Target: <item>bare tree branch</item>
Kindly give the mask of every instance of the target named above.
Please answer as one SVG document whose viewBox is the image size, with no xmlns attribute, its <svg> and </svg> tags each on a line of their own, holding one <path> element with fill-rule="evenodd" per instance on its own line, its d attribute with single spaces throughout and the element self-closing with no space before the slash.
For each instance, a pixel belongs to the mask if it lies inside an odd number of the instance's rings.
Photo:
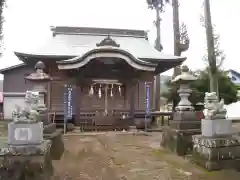
<svg viewBox="0 0 240 180">
<path fill-rule="evenodd" d="M 214 47 L 214 52 L 216 57 L 217 69 L 220 69 L 221 68 L 226 57 L 226 56 L 223 50 L 221 49 L 220 44 L 220 36 L 221 35 L 217 34 L 215 25 L 213 25 L 213 31 Z M 209 62 L 208 58 L 207 53 L 203 56 L 202 60 L 203 58 L 203 60 L 206 64 L 206 65 L 211 67 L 211 62 Z M 200 22 L 203 27 L 205 27 L 204 21 L 205 23 L 204 17 L 202 14 L 200 17 Z M 207 52 L 207 47 L 206 50 Z"/>
</svg>

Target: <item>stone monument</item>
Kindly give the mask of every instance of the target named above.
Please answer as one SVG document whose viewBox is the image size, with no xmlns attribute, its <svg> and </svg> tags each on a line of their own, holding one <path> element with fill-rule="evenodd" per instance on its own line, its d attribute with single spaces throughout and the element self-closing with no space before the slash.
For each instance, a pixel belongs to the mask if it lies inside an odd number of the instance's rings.
<svg viewBox="0 0 240 180">
<path fill-rule="evenodd" d="M 39 121 L 43 122 L 43 137 L 52 141 L 51 152 L 52 159 L 56 160 L 60 159 L 64 151 L 64 146 L 62 136 L 62 131 L 56 129 L 56 124 L 48 120 L 48 109 L 45 104 L 47 103 L 45 101 L 47 93 L 46 88 L 47 84 L 51 81 L 51 77 L 47 74 L 44 72 L 45 66 L 46 65 L 42 62 L 40 61 L 36 63 L 35 67 L 36 71 L 25 77 L 26 80 L 30 82 L 33 87 L 32 86 L 32 91 L 37 92 L 38 92 L 37 97 L 37 103 L 34 104 L 35 108 L 38 113 L 36 116 Z"/>
<path fill-rule="evenodd" d="M 173 113 L 173 118 L 170 122 L 170 126 L 168 127 L 164 127 L 162 136 L 161 145 L 162 146 L 169 149 L 174 152 L 181 156 L 186 154 L 186 153 L 192 149 L 192 135 L 200 133 L 201 123 L 197 118 L 197 117 L 196 113 L 192 104 L 188 99 L 192 91 L 189 84 L 192 81 L 198 79 L 189 72 L 189 68 L 186 66 L 182 66 L 181 71 L 182 71 L 180 75 L 176 76 L 172 81 L 172 83 L 174 83 L 179 86 L 179 88 L 178 92 L 180 97 L 180 100 Z"/>
<path fill-rule="evenodd" d="M 215 92 L 210 93 L 205 93 L 205 104 L 204 114 L 205 118 L 201 121 L 202 129 L 202 134 L 198 135 L 194 135 L 192 138 L 193 142 L 193 160 L 200 165 L 204 167 L 209 171 L 214 170 L 219 170 L 225 168 L 234 168 L 240 171 L 240 137 L 236 134 L 234 132 L 232 128 L 232 122 L 230 119 L 226 119 L 226 110 L 224 107 L 224 101 L 222 100 L 218 103 L 218 98 Z"/>
<path fill-rule="evenodd" d="M 36 180 L 36 179 L 43 180 L 48 180 L 52 176 L 53 170 L 51 158 L 50 154 L 51 142 L 50 140 L 43 140 L 43 124 L 38 117 L 39 113 L 37 110 L 38 96 L 38 92 L 27 91 L 24 101 L 25 102 L 24 107 L 17 106 L 13 113 L 13 121 L 8 124 L 8 138 L 2 141 L 0 145 L 0 179 L 9 180 L 29 179 Z"/>
</svg>

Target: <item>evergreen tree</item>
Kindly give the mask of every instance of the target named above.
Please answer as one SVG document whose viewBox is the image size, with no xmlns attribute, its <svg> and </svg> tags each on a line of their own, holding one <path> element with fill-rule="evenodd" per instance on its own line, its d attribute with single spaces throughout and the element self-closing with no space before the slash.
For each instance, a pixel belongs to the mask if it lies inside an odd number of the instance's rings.
<svg viewBox="0 0 240 180">
<path fill-rule="evenodd" d="M 234 84 L 232 82 L 229 77 L 228 77 L 226 72 L 225 72 L 221 70 L 218 71 L 218 75 L 219 81 L 222 83 L 219 83 L 219 95 L 220 99 L 223 98 L 226 104 L 229 104 L 237 101 L 238 99 L 237 95 L 238 89 L 238 87 Z M 190 97 L 190 101 L 194 104 L 205 101 L 204 100 L 205 92 L 209 92 L 210 89 L 209 84 L 209 77 L 208 72 L 207 70 L 197 71 L 198 77 L 198 79 L 190 84 L 193 91 Z M 180 99 L 178 95 L 177 91 L 179 87 L 176 85 L 169 82 L 166 82 L 167 86 L 170 86 L 169 91 L 162 94 L 163 97 L 167 98 L 169 102 L 173 102 L 174 106 L 176 106 Z"/>
</svg>

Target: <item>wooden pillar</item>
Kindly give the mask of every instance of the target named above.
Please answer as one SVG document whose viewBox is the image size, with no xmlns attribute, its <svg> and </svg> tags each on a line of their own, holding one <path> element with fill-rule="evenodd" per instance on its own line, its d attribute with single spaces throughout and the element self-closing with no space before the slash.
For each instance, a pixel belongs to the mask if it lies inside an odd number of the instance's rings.
<svg viewBox="0 0 240 180">
<path fill-rule="evenodd" d="M 81 108 L 80 110 L 81 106 L 80 107 L 81 101 L 80 103 L 81 99 L 81 89 L 79 84 L 76 84 L 73 91 L 74 105 L 74 112 L 75 110 L 74 115 L 75 113 L 74 120 L 75 122 L 73 123 L 77 123 L 77 125 L 80 120 L 80 116 Z"/>
<path fill-rule="evenodd" d="M 135 87 L 133 86 L 131 86 L 130 91 L 130 105 L 129 114 L 131 118 L 134 118 L 135 112 L 135 91 L 134 93 Z"/>
<path fill-rule="evenodd" d="M 131 118 L 132 121 L 131 124 L 134 124 L 135 110 L 135 98 L 136 88 L 136 84 L 139 82 L 136 80 L 132 80 L 129 84 L 131 88 L 130 89 L 130 103 L 129 114 Z"/>
<path fill-rule="evenodd" d="M 74 119 L 74 123 L 78 123 L 80 119 L 80 102 L 79 102 L 81 98 L 80 99 L 81 93 L 80 88 L 80 84 L 78 84 L 78 80 L 75 78 L 70 78 L 72 79 L 68 80 L 68 83 L 72 85 L 73 90 L 72 94 L 73 92 L 73 111 Z"/>
<path fill-rule="evenodd" d="M 49 112 L 51 108 L 51 82 L 48 82 L 47 87 L 47 91 L 46 96 L 47 94 L 47 101 L 46 105 L 48 109 Z"/>
<path fill-rule="evenodd" d="M 160 87 L 161 89 L 160 85 L 161 87 L 160 80 L 161 82 L 160 74 L 158 74 L 155 79 L 155 86 L 154 99 L 155 103 L 154 106 L 155 104 L 155 109 L 156 111 L 160 111 L 160 105 L 161 107 L 160 100 Z"/>
</svg>

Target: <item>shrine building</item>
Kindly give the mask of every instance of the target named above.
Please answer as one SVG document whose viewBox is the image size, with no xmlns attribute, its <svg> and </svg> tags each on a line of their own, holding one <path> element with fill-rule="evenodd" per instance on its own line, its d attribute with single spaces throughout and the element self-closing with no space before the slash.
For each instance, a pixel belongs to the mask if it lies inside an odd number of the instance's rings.
<svg viewBox="0 0 240 180">
<path fill-rule="evenodd" d="M 28 52 L 16 51 L 15 54 L 23 63 L 19 65 L 0 70 L 0 73 L 4 75 L 3 91 L 4 101 L 4 115 L 5 119 L 10 119 L 15 104 L 22 104 L 25 91 L 31 88 L 31 84 L 27 83 L 24 78 L 32 72 L 34 72 L 34 67 L 39 60 L 44 63 L 45 67 L 44 71 L 53 79 L 46 84 L 46 93 L 44 100 L 50 112 L 55 113 L 59 119 L 63 119 L 64 109 L 64 102 L 63 97 L 65 85 L 70 85 L 73 89 L 74 108 L 72 122 L 77 125 L 87 121 L 96 124 L 117 124 L 121 119 L 129 117 L 129 124 L 134 123 L 135 115 L 139 113 L 144 113 L 146 108 L 145 85 L 147 82 L 150 87 L 149 107 L 151 112 L 156 111 L 157 106 L 154 99 L 159 98 L 160 93 L 156 88 L 159 82 L 155 82 L 155 76 L 172 68 L 181 64 L 186 58 L 165 54 L 156 50 L 149 42 L 146 32 L 142 30 L 108 29 L 104 28 L 69 27 L 57 26 L 59 27 L 51 27 L 52 37 L 48 39 L 45 45 L 34 51 Z"/>
</svg>

